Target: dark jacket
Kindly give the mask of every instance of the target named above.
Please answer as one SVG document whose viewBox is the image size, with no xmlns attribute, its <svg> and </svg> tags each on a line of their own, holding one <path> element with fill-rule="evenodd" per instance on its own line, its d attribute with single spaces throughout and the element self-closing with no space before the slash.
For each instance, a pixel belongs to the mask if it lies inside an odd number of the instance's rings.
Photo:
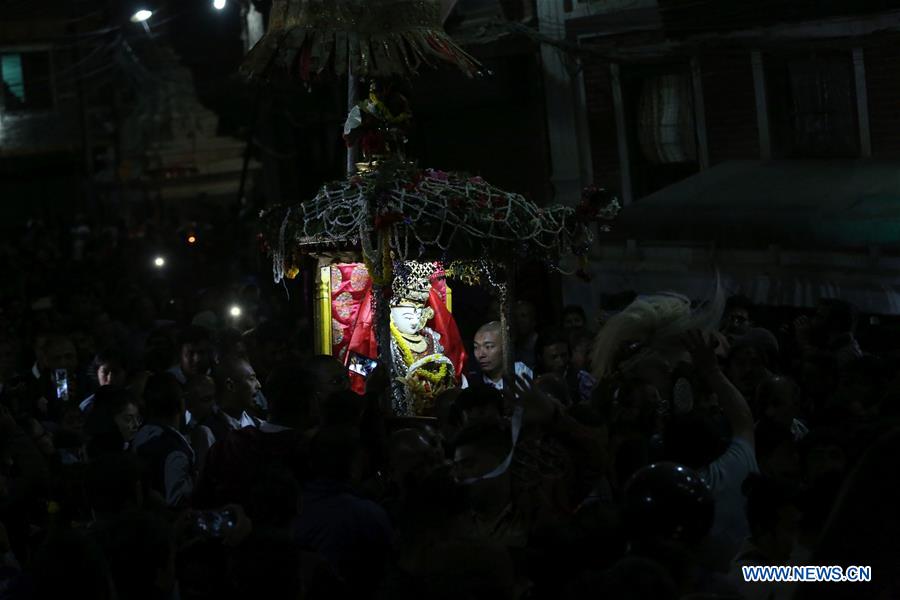
<svg viewBox="0 0 900 600">
<path fill-rule="evenodd" d="M 236 503 L 246 507 L 250 505 L 254 488 L 270 470 L 279 469 L 289 472 L 299 481 L 304 480 L 307 463 L 307 443 L 301 432 L 289 429 L 274 432 L 251 427 L 231 431 L 224 439 L 218 440 L 210 449 L 204 469 L 197 487 L 194 505 L 200 508 L 214 508 L 229 503 Z"/>
<path fill-rule="evenodd" d="M 149 422 L 141 428 L 136 435 L 133 443 L 135 450 L 145 467 L 145 482 L 149 488 L 157 492 L 164 498 L 167 505 L 173 507 L 181 506 L 188 502 L 193 493 L 194 453 L 188 441 L 178 431 L 168 426 Z"/>
</svg>

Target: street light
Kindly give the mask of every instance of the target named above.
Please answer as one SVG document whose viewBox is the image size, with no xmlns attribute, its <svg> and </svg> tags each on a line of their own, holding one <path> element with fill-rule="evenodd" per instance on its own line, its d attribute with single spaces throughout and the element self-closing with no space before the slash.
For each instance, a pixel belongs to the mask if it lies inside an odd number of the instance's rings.
<svg viewBox="0 0 900 600">
<path fill-rule="evenodd" d="M 217 10 L 222 10 L 226 7 L 227 1 L 228 0 L 214 0 L 213 5 L 213 7 Z"/>
<path fill-rule="evenodd" d="M 161 256 L 157 256 L 154 260 L 153 263 L 156 268 L 160 268 L 160 269 L 164 267 L 166 263 L 165 259 Z"/>
<path fill-rule="evenodd" d="M 143 23 L 152 17 L 152 11 L 145 9 L 140 9 L 135 12 L 130 18 L 131 22 L 136 23 Z"/>
</svg>

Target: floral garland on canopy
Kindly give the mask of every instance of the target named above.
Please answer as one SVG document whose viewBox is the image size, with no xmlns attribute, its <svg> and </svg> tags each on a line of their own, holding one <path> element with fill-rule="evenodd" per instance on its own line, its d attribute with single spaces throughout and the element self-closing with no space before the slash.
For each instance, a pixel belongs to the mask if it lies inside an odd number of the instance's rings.
<svg viewBox="0 0 900 600">
<path fill-rule="evenodd" d="M 391 278 L 392 265 L 407 260 L 437 260 L 447 263 L 452 260 L 486 257 L 500 261 L 518 257 L 537 257 L 553 269 L 560 270 L 558 259 L 569 253 L 585 261 L 593 236 L 590 225 L 594 221 L 612 221 L 621 207 L 615 197 L 606 197 L 601 205 L 591 203 L 586 196 L 578 207 L 557 206 L 542 208 L 522 196 L 493 186 L 480 177 L 431 169 L 420 169 L 407 162 L 381 163 L 377 169 L 324 185 L 314 198 L 294 208 L 276 207 L 261 214 L 273 260 L 275 282 L 297 273 L 299 253 L 337 246 L 360 246 L 367 266 L 376 282 L 383 285 Z"/>
</svg>

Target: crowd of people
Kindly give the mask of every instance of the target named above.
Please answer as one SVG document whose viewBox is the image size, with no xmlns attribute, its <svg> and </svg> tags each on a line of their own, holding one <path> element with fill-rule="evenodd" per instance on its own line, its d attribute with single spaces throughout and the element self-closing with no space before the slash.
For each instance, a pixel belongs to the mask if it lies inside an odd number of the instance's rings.
<svg viewBox="0 0 900 600">
<path fill-rule="evenodd" d="M 872 323 L 859 342 L 854 307 L 831 298 L 809 313 L 771 322 L 772 312 L 734 295 L 718 313 L 674 295 L 637 296 L 617 307 L 576 307 L 541 317 L 526 299 L 512 307 L 513 338 L 488 314 L 470 341 L 467 387 L 444 392 L 424 419 L 395 418 L 391 410 L 389 376 L 379 367 L 367 377 L 365 395 L 351 391 L 348 369 L 333 357 L 312 355 L 309 325 L 279 290 L 240 276 L 245 268 L 226 252 L 231 236 L 167 252 L 160 231 L 56 229 L 34 224 L 0 245 L 4 274 L 0 322 L 0 598 L 194 599 L 261 598 L 493 599 L 544 598 L 890 598 L 900 595 L 897 519 L 888 511 L 900 498 L 896 465 L 900 355 Z M 746 583 L 742 565 L 872 565 L 873 582 L 841 585 Z"/>
</svg>

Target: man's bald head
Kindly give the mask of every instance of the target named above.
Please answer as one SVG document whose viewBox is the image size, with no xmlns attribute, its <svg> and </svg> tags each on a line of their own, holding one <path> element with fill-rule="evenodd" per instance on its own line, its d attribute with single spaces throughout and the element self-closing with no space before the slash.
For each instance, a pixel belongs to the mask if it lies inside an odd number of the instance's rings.
<svg viewBox="0 0 900 600">
<path fill-rule="evenodd" d="M 484 333 L 489 333 L 498 335 L 498 336 L 502 334 L 502 326 L 500 321 L 492 321 L 483 325 L 478 329 L 476 333 L 476 337 Z"/>
</svg>

